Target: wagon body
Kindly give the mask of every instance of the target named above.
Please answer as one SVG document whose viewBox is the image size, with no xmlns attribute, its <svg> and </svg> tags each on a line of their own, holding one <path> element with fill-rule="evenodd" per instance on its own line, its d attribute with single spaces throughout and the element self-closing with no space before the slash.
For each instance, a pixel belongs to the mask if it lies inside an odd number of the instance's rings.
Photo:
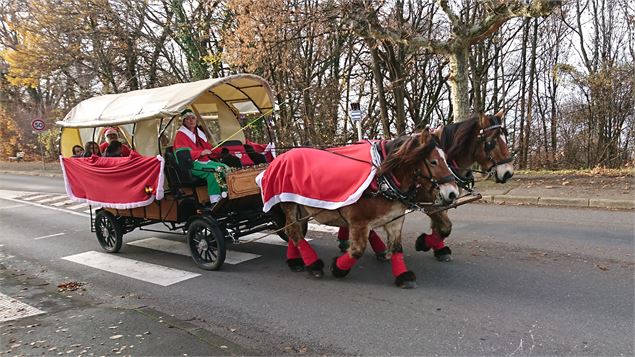
<svg viewBox="0 0 635 357">
<path fill-rule="evenodd" d="M 262 201 L 255 177 L 266 168 L 266 164 L 251 165 L 226 173 L 226 180 L 228 197 L 213 205 L 209 203 L 206 185 L 186 174 L 188 170 L 175 160 L 171 145 L 181 121 L 179 113 L 190 108 L 199 118 L 199 123 L 215 149 L 227 148 L 245 164 L 249 159 L 241 148 L 248 143 L 244 126 L 258 126 L 266 131 L 266 137 L 271 148 L 275 139 L 268 120 L 274 108 L 274 96 L 270 86 L 263 78 L 249 74 L 240 74 L 227 77 L 173 85 L 165 87 L 98 96 L 83 101 L 77 105 L 58 123 L 62 128 L 60 139 L 60 160 L 70 168 L 81 160 L 94 179 L 108 180 L 112 170 L 91 171 L 90 164 L 98 162 L 99 158 L 70 159 L 73 146 L 92 141 L 99 143 L 107 128 L 116 128 L 132 150 L 144 157 L 156 157 L 160 166 L 160 177 L 157 181 L 157 187 L 146 187 L 147 200 L 141 202 L 107 202 L 98 198 L 101 190 L 88 187 L 77 188 L 78 184 L 71 179 L 72 173 L 65 171 L 65 181 L 68 195 L 75 201 L 91 203 L 91 230 L 95 232 L 99 242 L 106 251 L 117 252 L 121 248 L 123 235 L 135 229 L 154 230 L 147 226 L 160 223 L 169 229 L 163 231 L 186 235 L 193 259 L 201 268 L 212 270 L 220 268 L 224 262 L 226 241 L 237 242 L 240 237 L 256 232 L 278 227 L 280 216 L 262 213 Z M 82 198 L 76 191 L 85 192 Z"/>
</svg>

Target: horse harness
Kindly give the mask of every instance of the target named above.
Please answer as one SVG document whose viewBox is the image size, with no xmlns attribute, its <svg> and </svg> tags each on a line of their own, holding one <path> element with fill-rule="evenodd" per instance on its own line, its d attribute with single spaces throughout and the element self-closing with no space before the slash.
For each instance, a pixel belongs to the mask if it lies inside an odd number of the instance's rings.
<svg viewBox="0 0 635 357">
<path fill-rule="evenodd" d="M 456 181 L 458 186 L 467 191 L 472 193 L 475 182 L 473 171 L 492 175 L 492 169 L 499 165 L 513 162 L 513 156 L 497 162 L 492 156 L 491 152 L 496 148 L 496 139 L 487 137 L 486 132 L 493 130 L 499 131 L 499 135 L 502 134 L 507 138 L 507 131 L 497 119 L 492 114 L 488 116 L 489 121 L 496 123 L 479 130 L 477 138 L 479 143 L 483 143 L 485 152 L 487 156 L 487 160 L 492 162 L 493 166 L 486 171 L 475 170 L 468 168 L 460 168 L 454 160 L 449 167 Z M 443 149 L 446 150 L 451 146 L 457 127 L 458 126 L 444 126 L 440 141 Z M 460 173 L 465 170 L 465 174 Z"/>
<path fill-rule="evenodd" d="M 504 135 L 507 139 L 507 131 L 496 117 L 492 115 L 489 115 L 490 122 L 496 123 L 480 130 L 478 136 L 479 142 L 484 142 L 484 149 L 488 160 L 494 164 L 488 171 L 497 166 L 513 162 L 513 157 L 506 158 L 498 162 L 492 157 L 491 152 L 495 149 L 496 145 L 496 140 L 492 138 L 489 138 L 484 134 L 489 131 L 494 130 L 498 131 L 498 135 Z"/>
<path fill-rule="evenodd" d="M 375 178 L 377 186 L 377 191 L 371 192 L 370 197 L 376 197 L 380 195 L 389 200 L 393 200 L 401 202 L 410 209 L 418 209 L 421 207 L 415 201 L 418 191 L 421 186 L 420 181 L 422 179 L 428 180 L 432 185 L 429 191 L 430 193 L 439 188 L 439 185 L 454 181 L 453 175 L 448 175 L 437 180 L 432 175 L 432 171 L 426 158 L 422 158 L 429 175 L 428 176 L 422 173 L 420 168 L 417 168 L 414 173 L 416 184 L 411 186 L 407 191 L 402 190 L 398 181 L 392 173 L 377 175 Z M 387 139 L 372 143 L 372 148 L 383 162 L 388 155 L 386 148 Z M 425 152 L 432 150 L 438 146 L 436 137 L 433 136 L 433 139 Z"/>
</svg>

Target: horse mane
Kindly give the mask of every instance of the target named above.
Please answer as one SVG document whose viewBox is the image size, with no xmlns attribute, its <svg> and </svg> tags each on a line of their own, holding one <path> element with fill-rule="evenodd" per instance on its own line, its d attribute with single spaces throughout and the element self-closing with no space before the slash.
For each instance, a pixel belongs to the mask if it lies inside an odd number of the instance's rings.
<svg viewBox="0 0 635 357">
<path fill-rule="evenodd" d="M 428 156 L 432 150 L 436 147 L 436 141 L 435 137 L 431 135 L 429 144 L 424 145 L 420 145 L 419 140 L 419 135 L 413 136 L 402 136 L 389 142 L 386 144 L 387 156 L 378 169 L 380 176 L 389 172 L 400 166 L 411 167 L 421 160 Z"/>
<path fill-rule="evenodd" d="M 441 142 L 442 147 L 447 154 L 448 161 L 453 161 L 457 158 L 465 156 L 469 157 L 474 150 L 476 143 L 479 118 L 479 114 L 472 114 L 466 121 L 450 124 L 444 127 Z"/>
</svg>

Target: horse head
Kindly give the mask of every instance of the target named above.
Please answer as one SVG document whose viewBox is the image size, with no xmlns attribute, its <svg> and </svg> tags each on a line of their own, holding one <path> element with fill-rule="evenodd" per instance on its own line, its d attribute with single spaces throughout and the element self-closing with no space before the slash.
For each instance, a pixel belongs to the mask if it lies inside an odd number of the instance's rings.
<svg viewBox="0 0 635 357">
<path fill-rule="evenodd" d="M 512 177 L 514 172 L 513 161 L 507 142 L 507 131 L 502 125 L 504 110 L 502 110 L 493 115 L 488 115 L 480 114 L 478 120 L 477 129 L 478 127 L 477 145 L 475 153 L 475 159 L 480 166 L 492 176 L 494 176 L 497 183 L 504 183 Z"/>
<path fill-rule="evenodd" d="M 443 204 L 449 204 L 458 198 L 459 192 L 457 185 L 446 161 L 445 153 L 438 145 L 436 137 L 431 134 L 427 127 L 420 135 L 402 137 L 392 141 L 388 146 L 392 147 L 379 170 L 380 175 L 391 173 L 400 182 L 402 189 L 417 190 L 417 197 L 426 197 L 427 200 L 434 201 L 436 196 Z"/>
</svg>

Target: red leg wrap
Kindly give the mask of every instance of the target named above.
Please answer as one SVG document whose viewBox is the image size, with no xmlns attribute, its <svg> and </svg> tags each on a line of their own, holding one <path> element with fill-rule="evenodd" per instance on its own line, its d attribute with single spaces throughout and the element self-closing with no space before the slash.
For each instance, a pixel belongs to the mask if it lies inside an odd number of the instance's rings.
<svg viewBox="0 0 635 357">
<path fill-rule="evenodd" d="M 393 253 L 392 256 L 391 260 L 392 264 L 392 273 L 394 277 L 397 277 L 407 271 L 407 269 L 404 261 L 403 254 L 403 253 L 398 252 L 400 253 Z"/>
<path fill-rule="evenodd" d="M 341 270 L 349 270 L 353 267 L 357 260 L 356 258 L 352 257 L 347 253 L 345 253 L 337 259 L 336 264 L 337 267 Z"/>
<path fill-rule="evenodd" d="M 302 258 L 305 265 L 308 266 L 316 262 L 318 259 L 317 253 L 314 250 L 309 244 L 306 240 L 302 239 L 297 243 L 297 248 L 298 248 Z"/>
<path fill-rule="evenodd" d="M 443 249 L 441 248 L 445 247 L 443 238 L 441 237 L 439 233 L 433 230 L 431 234 L 427 235 L 425 239 L 426 245 L 430 247 L 434 250 Z"/>
<path fill-rule="evenodd" d="M 301 257 L 300 251 L 296 246 L 291 239 L 288 240 L 287 253 L 287 259 L 296 259 Z"/>
<path fill-rule="evenodd" d="M 385 244 L 374 230 L 371 230 L 369 234 L 369 241 L 372 248 L 375 253 L 380 253 L 384 252 L 387 248 Z"/>
<path fill-rule="evenodd" d="M 340 227 L 338 233 L 338 240 L 349 240 L 349 232 L 348 228 L 342 227 Z"/>
</svg>

